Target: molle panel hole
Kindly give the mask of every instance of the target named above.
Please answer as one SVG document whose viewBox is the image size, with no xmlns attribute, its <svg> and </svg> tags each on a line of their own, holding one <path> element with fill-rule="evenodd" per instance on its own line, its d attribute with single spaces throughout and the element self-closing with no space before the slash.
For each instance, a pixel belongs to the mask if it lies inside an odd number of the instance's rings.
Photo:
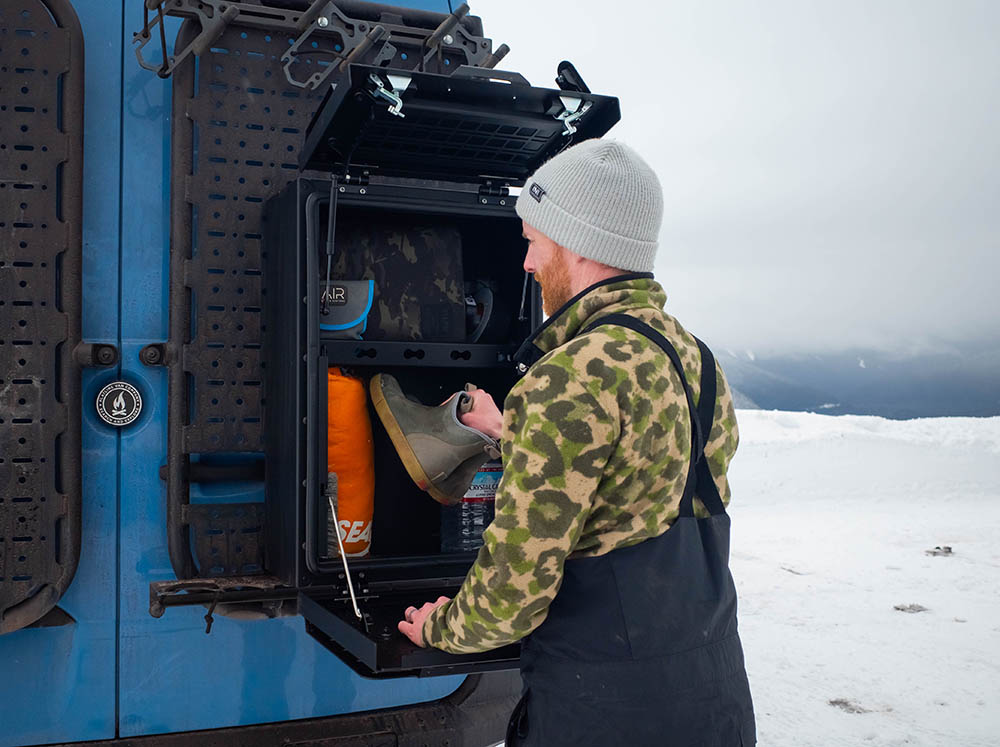
<svg viewBox="0 0 1000 747">
<path fill-rule="evenodd" d="M 64 434 L 60 434 L 55 438 L 53 455 L 54 459 L 53 468 L 55 490 L 57 494 L 65 494 L 65 485 L 63 471 L 62 446 Z"/>
</svg>

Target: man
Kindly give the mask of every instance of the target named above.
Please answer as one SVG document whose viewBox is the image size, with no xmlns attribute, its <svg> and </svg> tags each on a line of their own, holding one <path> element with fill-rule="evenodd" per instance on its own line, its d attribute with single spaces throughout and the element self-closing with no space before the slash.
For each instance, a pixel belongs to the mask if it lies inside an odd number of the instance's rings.
<svg viewBox="0 0 1000 747">
<path fill-rule="evenodd" d="M 710 352 L 661 309 L 667 297 L 651 274 L 662 214 L 662 192 L 654 172 L 634 151 L 614 141 L 590 140 L 567 149 L 541 167 L 528 181 L 516 204 L 528 245 L 523 267 L 540 282 L 547 321 L 517 354 L 525 375 L 510 391 L 501 414 L 486 391 L 473 391 L 474 405 L 461 422 L 501 439 L 504 471 L 496 496 L 496 519 L 483 535 L 485 543 L 456 598 L 408 608 L 398 628 L 414 642 L 457 653 L 483 651 L 523 639 L 521 669 L 525 692 L 510 722 L 508 745 L 754 745 L 753 712 L 736 625 L 736 597 L 728 566 L 727 468 L 739 440 L 730 391 Z"/>
</svg>

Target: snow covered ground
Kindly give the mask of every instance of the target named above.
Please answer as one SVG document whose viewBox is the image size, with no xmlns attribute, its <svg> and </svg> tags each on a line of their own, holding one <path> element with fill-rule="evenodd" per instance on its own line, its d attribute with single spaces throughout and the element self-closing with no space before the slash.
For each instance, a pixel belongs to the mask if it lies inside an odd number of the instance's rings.
<svg viewBox="0 0 1000 747">
<path fill-rule="evenodd" d="M 903 421 L 869 417 L 740 410 L 741 446 L 731 468 L 733 533 L 732 568 L 740 594 L 740 622 L 762 747 L 833 747 L 837 745 L 981 747 L 1000 745 L 1000 418 L 944 418 Z M 951 546 L 952 555 L 928 555 L 937 546 Z"/>
</svg>

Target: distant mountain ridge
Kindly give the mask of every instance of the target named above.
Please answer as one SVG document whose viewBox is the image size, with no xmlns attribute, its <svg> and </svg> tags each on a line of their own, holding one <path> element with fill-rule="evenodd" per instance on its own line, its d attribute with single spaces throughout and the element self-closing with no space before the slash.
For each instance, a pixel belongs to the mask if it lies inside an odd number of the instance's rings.
<svg viewBox="0 0 1000 747">
<path fill-rule="evenodd" d="M 836 414 L 878 415 L 896 419 L 949 416 L 1000 416 L 1000 344 L 950 349 L 946 352 L 907 355 L 860 349 L 828 354 L 763 355 L 748 351 L 717 350 L 716 354 L 734 391 L 735 406 L 750 409 L 775 409 Z"/>
</svg>

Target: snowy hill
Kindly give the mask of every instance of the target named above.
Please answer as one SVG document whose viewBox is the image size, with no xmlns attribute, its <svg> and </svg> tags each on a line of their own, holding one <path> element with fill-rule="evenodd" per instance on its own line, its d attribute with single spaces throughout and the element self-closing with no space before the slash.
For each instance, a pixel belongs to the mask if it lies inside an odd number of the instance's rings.
<svg viewBox="0 0 1000 747">
<path fill-rule="evenodd" d="M 752 402 L 767 409 L 823 412 L 827 414 L 868 414 L 896 418 L 933 417 L 949 415 L 980 416 L 1000 415 L 1000 342 L 992 341 L 974 345 L 942 347 L 938 351 L 906 354 L 860 349 L 837 353 L 768 355 L 749 351 L 719 351 L 718 357 L 731 386 Z"/>
<path fill-rule="evenodd" d="M 832 747 L 840 745 L 985 747 L 1000 744 L 1000 551 L 996 541 L 1000 522 L 1000 417 L 894 421 L 873 417 L 739 410 L 741 445 L 731 468 L 733 533 L 732 569 L 740 595 L 740 623 L 758 721 L 759 744 L 765 747 Z M 951 546 L 952 555 L 928 555 L 928 549 Z"/>
<path fill-rule="evenodd" d="M 748 396 L 741 391 L 732 387 L 731 388 L 731 394 L 733 399 L 734 405 L 737 409 L 750 409 L 752 410 L 761 409 L 759 405 Z"/>
</svg>

